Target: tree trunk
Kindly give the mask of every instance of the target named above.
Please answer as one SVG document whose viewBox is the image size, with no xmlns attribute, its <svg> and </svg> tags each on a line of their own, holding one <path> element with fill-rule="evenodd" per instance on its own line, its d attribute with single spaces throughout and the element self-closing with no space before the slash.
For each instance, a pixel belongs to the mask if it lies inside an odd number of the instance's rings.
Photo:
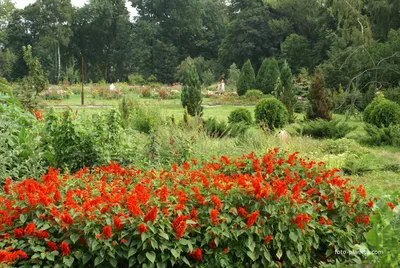
<svg viewBox="0 0 400 268">
<path fill-rule="evenodd" d="M 57 49 L 58 63 L 57 70 L 58 68 L 57 73 L 57 84 L 58 84 L 60 79 L 61 65 L 60 49 L 60 47 L 59 42 L 57 42 Z"/>
</svg>

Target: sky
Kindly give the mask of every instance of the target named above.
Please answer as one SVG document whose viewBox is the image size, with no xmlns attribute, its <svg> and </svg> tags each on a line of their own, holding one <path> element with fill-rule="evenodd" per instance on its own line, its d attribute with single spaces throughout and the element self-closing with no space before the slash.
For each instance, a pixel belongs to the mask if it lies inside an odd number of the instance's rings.
<svg viewBox="0 0 400 268">
<path fill-rule="evenodd" d="M 30 4 L 35 2 L 37 0 L 14 0 L 15 5 L 16 7 L 21 9 Z M 90 0 L 71 0 L 72 5 L 77 7 L 81 7 L 82 6 Z M 136 15 L 136 13 L 135 9 L 131 7 L 130 3 L 126 2 L 126 6 L 131 14 L 131 16 L 134 15 Z"/>
</svg>

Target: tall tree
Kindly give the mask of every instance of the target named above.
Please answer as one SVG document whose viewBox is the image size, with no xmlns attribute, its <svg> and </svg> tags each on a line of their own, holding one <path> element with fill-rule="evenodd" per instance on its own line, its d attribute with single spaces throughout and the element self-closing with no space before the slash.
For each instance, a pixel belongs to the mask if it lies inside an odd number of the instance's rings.
<svg viewBox="0 0 400 268">
<path fill-rule="evenodd" d="M 237 86 L 237 92 L 239 96 L 241 96 L 245 94 L 248 90 L 256 88 L 255 87 L 255 73 L 250 60 L 248 60 L 243 64 L 242 68 Z"/>
<path fill-rule="evenodd" d="M 260 90 L 265 94 L 269 94 L 273 92 L 275 89 L 280 73 L 278 63 L 275 58 L 270 58 L 268 59 L 264 59 L 264 60 L 261 66 L 257 75 L 256 84 L 256 88 Z"/>
<path fill-rule="evenodd" d="M 293 123 L 295 119 L 294 114 L 294 107 L 297 101 L 297 100 L 294 87 L 294 82 L 292 74 L 291 69 L 287 61 L 285 60 L 281 70 L 280 75 L 281 91 L 279 95 L 280 100 L 284 103 L 288 111 L 289 117 L 289 122 Z"/>
</svg>

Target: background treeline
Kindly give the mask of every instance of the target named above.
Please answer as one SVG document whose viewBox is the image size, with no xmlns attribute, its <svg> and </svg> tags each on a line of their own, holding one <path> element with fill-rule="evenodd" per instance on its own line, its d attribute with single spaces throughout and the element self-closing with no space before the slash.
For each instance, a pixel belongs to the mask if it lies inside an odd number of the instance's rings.
<svg viewBox="0 0 400 268">
<path fill-rule="evenodd" d="M 399 86 L 400 74 L 399 64 L 400 60 L 400 0 L 241 0 L 170 0 L 166 1 L 138 0 L 127 1 L 137 10 L 138 16 L 131 20 L 124 0 L 90 0 L 88 4 L 80 8 L 73 7 L 70 0 L 40 0 L 22 9 L 16 9 L 10 0 L 1 0 L 0 5 L 0 76 L 14 82 L 29 72 L 23 58 L 22 46 L 32 45 L 32 54 L 39 59 L 51 84 L 65 80 L 73 83 L 80 80 L 81 56 L 85 59 L 86 81 L 97 82 L 103 80 L 108 82 L 127 81 L 130 74 L 139 74 L 146 78 L 154 75 L 159 82 L 166 83 L 179 80 L 178 65 L 188 57 L 195 58 L 202 68 L 197 68 L 201 79 L 204 71 L 207 80 L 228 77 L 228 69 L 234 62 L 239 69 L 249 58 L 256 72 L 264 59 L 274 57 L 283 65 L 283 58 L 287 60 L 293 74 L 298 75 L 307 70 L 312 75 L 318 67 L 322 70 L 327 88 L 338 89 L 340 84 L 346 89 L 353 84 L 364 93 L 370 86 L 390 88 Z"/>
</svg>

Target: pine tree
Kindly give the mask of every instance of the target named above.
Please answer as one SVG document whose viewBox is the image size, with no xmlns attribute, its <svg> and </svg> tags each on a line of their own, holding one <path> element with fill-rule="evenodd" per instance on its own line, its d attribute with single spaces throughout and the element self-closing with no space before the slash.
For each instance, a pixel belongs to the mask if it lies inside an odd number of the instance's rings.
<svg viewBox="0 0 400 268">
<path fill-rule="evenodd" d="M 281 100 L 285 105 L 288 111 L 289 115 L 289 121 L 290 123 L 294 122 L 295 119 L 294 114 L 294 105 L 296 104 L 297 100 L 294 88 L 293 79 L 292 73 L 289 65 L 287 61 L 285 60 L 284 64 L 281 71 L 279 82 L 281 84 L 281 88 L 279 93 L 278 93 Z"/>
<path fill-rule="evenodd" d="M 187 109 L 188 113 L 192 116 L 202 116 L 203 112 L 203 107 L 201 106 L 202 102 L 201 90 L 199 76 L 195 66 L 192 62 L 188 67 L 186 71 L 186 76 L 184 80 L 184 84 L 181 96 L 181 100 L 183 108 Z"/>
<path fill-rule="evenodd" d="M 326 120 L 330 121 L 332 119 L 331 115 L 332 103 L 329 97 L 325 91 L 324 86 L 325 84 L 323 75 L 321 72 L 317 72 L 314 77 L 309 95 L 310 107 L 307 113 L 307 118 L 312 119 L 320 118 Z"/>
<path fill-rule="evenodd" d="M 237 87 L 237 92 L 239 96 L 241 96 L 245 94 L 247 90 L 254 89 L 255 85 L 255 73 L 251 63 L 248 59 L 244 65 L 243 65 L 239 79 Z"/>
<path fill-rule="evenodd" d="M 240 71 L 235 63 L 233 63 L 230 67 L 230 68 L 228 72 L 227 86 L 228 84 L 231 87 L 237 87 L 238 82 L 240 75 L 241 72 Z"/>
<path fill-rule="evenodd" d="M 269 94 L 273 92 L 274 91 L 277 84 L 277 81 L 279 77 L 279 68 L 278 63 L 275 58 L 271 58 L 269 59 L 265 59 L 262 64 L 257 75 L 256 84 L 256 88 L 260 90 L 265 94 Z"/>
</svg>

